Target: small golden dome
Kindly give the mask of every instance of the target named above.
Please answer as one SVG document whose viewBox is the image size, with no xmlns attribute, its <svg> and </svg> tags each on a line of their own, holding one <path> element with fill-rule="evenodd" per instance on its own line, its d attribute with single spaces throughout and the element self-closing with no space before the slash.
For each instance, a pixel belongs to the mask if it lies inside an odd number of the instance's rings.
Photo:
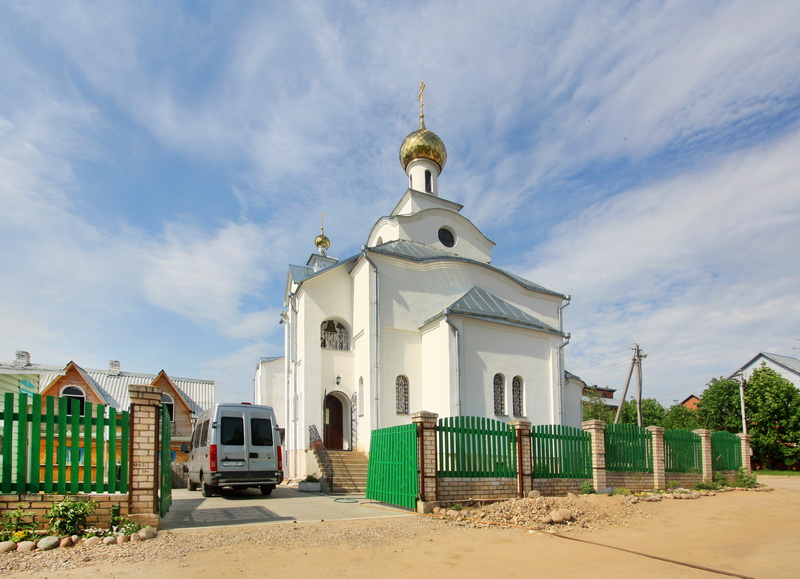
<svg viewBox="0 0 800 579">
<path fill-rule="evenodd" d="M 399 152 L 399 158 L 404 171 L 412 160 L 419 159 L 428 159 L 436 163 L 439 167 L 440 171 L 444 168 L 447 158 L 447 154 L 445 146 L 439 136 L 425 127 L 424 118 L 420 118 L 420 129 L 411 133 L 404 139 Z"/>
<path fill-rule="evenodd" d="M 330 239 L 322 233 L 315 238 L 315 244 L 317 248 L 321 248 L 327 250 L 330 246 Z"/>
</svg>

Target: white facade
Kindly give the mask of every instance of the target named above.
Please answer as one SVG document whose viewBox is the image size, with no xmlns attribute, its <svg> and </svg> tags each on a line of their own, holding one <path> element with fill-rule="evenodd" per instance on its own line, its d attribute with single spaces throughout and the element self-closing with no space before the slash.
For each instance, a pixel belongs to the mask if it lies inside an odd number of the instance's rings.
<svg viewBox="0 0 800 579">
<path fill-rule="evenodd" d="M 444 416 L 463 415 L 484 416 L 506 421 L 522 419 L 538 424 L 580 424 L 581 385 L 564 381 L 563 350 L 569 339 L 562 328 L 561 313 L 569 298 L 490 265 L 493 244 L 470 220 L 460 214 L 462 205 L 437 197 L 439 171 L 433 169 L 429 192 L 407 189 L 390 215 L 380 218 L 369 233 L 361 253 L 341 261 L 325 256 L 325 245 L 303 266 L 289 266 L 284 305 L 285 352 L 283 359 L 262 359 L 256 374 L 256 401 L 273 405 L 286 432 L 287 469 L 289 477 L 304 475 L 310 428 L 314 425 L 328 448 L 368 450 L 371 430 L 410 423 L 410 414 L 424 409 Z M 421 170 L 441 168 L 434 161 L 413 159 L 405 167 L 412 186 L 423 180 Z M 423 126 L 409 137 L 429 132 Z"/>
</svg>

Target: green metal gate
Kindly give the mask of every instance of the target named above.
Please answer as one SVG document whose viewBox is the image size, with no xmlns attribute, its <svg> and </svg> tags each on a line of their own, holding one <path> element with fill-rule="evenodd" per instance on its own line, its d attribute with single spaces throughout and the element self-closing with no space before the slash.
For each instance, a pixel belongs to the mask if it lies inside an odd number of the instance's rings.
<svg viewBox="0 0 800 579">
<path fill-rule="evenodd" d="M 160 475 L 159 496 L 158 500 L 160 517 L 164 517 L 167 513 L 172 503 L 172 498 L 171 439 L 171 420 L 167 406 L 162 403 L 160 414 L 160 428 L 161 438 L 160 461 Z"/>
<path fill-rule="evenodd" d="M 366 498 L 410 509 L 415 509 L 418 492 L 417 425 L 410 424 L 381 429 L 372 431 L 371 436 L 366 494 Z"/>
<path fill-rule="evenodd" d="M 742 462 L 741 441 L 739 437 L 732 433 L 724 431 L 716 431 L 711 433 L 712 461 L 712 465 L 713 471 L 731 471 L 736 470 L 742 466 Z"/>
</svg>

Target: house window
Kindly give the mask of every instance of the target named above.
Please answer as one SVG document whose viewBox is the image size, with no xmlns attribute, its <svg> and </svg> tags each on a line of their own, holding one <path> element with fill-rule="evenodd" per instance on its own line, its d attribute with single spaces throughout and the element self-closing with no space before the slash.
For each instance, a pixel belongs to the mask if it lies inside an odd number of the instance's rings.
<svg viewBox="0 0 800 579">
<path fill-rule="evenodd" d="M 86 396 L 84 390 L 77 386 L 71 385 L 65 387 L 60 394 L 61 397 L 68 399 L 67 406 L 68 415 L 72 415 L 75 409 L 79 409 L 79 414 L 83 417 L 85 410 Z"/>
<path fill-rule="evenodd" d="M 495 374 L 493 381 L 494 412 L 497 415 L 505 415 L 505 387 L 504 376 L 501 374 Z"/>
<path fill-rule="evenodd" d="M 426 169 L 425 174 L 425 191 L 429 193 L 432 191 L 432 176 L 430 171 Z"/>
<path fill-rule="evenodd" d="M 161 399 L 162 405 L 165 405 L 169 414 L 171 423 L 174 423 L 175 420 L 174 415 L 174 401 L 172 397 L 168 394 L 162 393 Z"/>
<path fill-rule="evenodd" d="M 341 323 L 330 320 L 325 320 L 321 326 L 321 348 L 349 351 L 349 338 L 347 330 Z"/>
<path fill-rule="evenodd" d="M 409 414 L 409 382 L 407 377 L 401 375 L 396 378 L 396 414 Z"/>
<path fill-rule="evenodd" d="M 515 417 L 520 417 L 524 415 L 523 408 L 523 382 L 521 376 L 515 376 L 512 381 L 512 412 Z"/>
</svg>

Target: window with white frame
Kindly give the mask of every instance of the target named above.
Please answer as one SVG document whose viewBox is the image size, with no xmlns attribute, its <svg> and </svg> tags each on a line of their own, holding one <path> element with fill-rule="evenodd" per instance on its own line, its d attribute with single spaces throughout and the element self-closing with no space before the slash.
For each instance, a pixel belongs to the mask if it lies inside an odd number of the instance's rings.
<svg viewBox="0 0 800 579">
<path fill-rule="evenodd" d="M 162 405 L 166 405 L 170 418 L 170 422 L 175 422 L 174 409 L 174 401 L 172 397 L 168 394 L 162 393 L 161 399 Z"/>
<path fill-rule="evenodd" d="M 523 406 L 523 379 L 519 376 L 515 376 L 512 381 L 512 412 L 515 417 L 520 417 L 524 415 Z"/>
<path fill-rule="evenodd" d="M 68 399 L 67 406 L 68 415 L 72 415 L 75 410 L 79 410 L 79 415 L 83 416 L 85 412 L 86 395 L 83 389 L 74 385 L 69 385 L 62 389 L 60 396 L 64 398 Z"/>
<path fill-rule="evenodd" d="M 497 415 L 505 415 L 505 380 L 503 375 L 498 373 L 494 375 L 493 384 L 494 412 Z"/>
<path fill-rule="evenodd" d="M 402 375 L 399 375 L 396 380 L 396 414 L 409 414 L 409 383 L 408 378 Z"/>
</svg>

